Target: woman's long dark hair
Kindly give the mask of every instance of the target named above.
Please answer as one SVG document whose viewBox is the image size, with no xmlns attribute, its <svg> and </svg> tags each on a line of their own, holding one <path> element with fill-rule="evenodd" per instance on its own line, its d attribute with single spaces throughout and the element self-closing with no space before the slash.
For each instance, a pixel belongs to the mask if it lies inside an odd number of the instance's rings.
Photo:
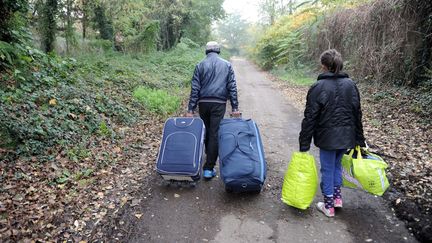
<svg viewBox="0 0 432 243">
<path fill-rule="evenodd" d="M 337 74 L 343 69 L 343 61 L 341 55 L 337 50 L 333 49 L 330 49 L 323 52 L 320 57 L 321 64 L 325 66 L 331 72 Z"/>
</svg>

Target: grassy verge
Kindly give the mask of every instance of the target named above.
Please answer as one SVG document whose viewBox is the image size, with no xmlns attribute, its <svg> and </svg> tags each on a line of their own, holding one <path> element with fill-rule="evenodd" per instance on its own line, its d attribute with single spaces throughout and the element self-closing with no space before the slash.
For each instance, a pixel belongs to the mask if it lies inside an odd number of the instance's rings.
<svg viewBox="0 0 432 243">
<path fill-rule="evenodd" d="M 142 86 L 138 86 L 135 90 L 133 94 L 134 98 L 135 98 L 144 104 L 145 108 L 153 112 L 160 114 L 166 115 L 170 114 L 174 112 L 179 108 L 180 104 L 180 98 L 176 96 L 170 95 L 167 91 L 163 90 L 147 88 Z"/>
<path fill-rule="evenodd" d="M 287 82 L 291 84 L 303 86 L 309 86 L 315 82 L 317 78 L 313 75 L 312 75 L 310 70 L 312 70 L 313 69 L 301 68 L 296 69 L 292 68 L 278 67 L 271 70 L 271 74 L 275 76 L 279 79 Z"/>
</svg>

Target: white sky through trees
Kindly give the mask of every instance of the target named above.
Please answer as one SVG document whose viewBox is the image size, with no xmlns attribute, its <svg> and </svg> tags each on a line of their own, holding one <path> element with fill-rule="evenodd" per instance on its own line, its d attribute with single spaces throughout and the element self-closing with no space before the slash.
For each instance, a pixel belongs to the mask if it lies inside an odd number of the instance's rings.
<svg viewBox="0 0 432 243">
<path fill-rule="evenodd" d="M 259 10 L 259 4 L 260 0 L 225 0 L 223 6 L 225 10 L 228 14 L 231 14 L 236 13 L 242 16 L 244 20 L 246 20 L 249 22 L 258 22 L 260 17 Z"/>
</svg>

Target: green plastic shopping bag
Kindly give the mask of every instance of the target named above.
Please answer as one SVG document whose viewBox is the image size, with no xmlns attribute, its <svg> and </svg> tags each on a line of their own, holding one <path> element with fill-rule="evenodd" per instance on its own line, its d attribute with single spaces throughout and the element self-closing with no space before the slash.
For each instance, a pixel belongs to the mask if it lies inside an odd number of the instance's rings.
<svg viewBox="0 0 432 243">
<path fill-rule="evenodd" d="M 388 166 L 386 162 L 379 156 L 374 154 L 367 151 L 362 152 L 358 145 L 355 149 L 357 155 L 353 157 L 354 149 L 349 152 L 348 156 L 344 156 L 342 160 L 343 172 L 343 186 L 362 189 L 370 193 L 375 195 L 382 196 L 389 186 L 389 182 L 386 176 L 385 170 Z"/>
<path fill-rule="evenodd" d="M 315 196 L 317 190 L 318 184 L 318 175 L 314 157 L 308 153 L 302 152 L 294 152 L 285 174 L 284 179 L 282 190 L 282 196 L 281 200 L 285 203 L 291 206 L 301 209 L 305 209 L 309 207 L 313 200 Z"/>
</svg>

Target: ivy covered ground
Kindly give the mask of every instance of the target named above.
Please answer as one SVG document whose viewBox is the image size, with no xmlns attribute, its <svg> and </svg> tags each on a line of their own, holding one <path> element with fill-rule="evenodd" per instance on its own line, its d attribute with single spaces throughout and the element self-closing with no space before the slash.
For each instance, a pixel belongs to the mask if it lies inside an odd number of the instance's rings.
<svg viewBox="0 0 432 243">
<path fill-rule="evenodd" d="M 188 91 L 187 87 L 195 64 L 204 57 L 203 51 L 186 40 L 171 51 L 150 54 L 128 55 L 116 52 L 101 54 L 84 55 L 68 59 L 37 53 L 29 56 L 36 61 L 30 61 L 31 71 L 25 83 L 15 90 L 16 84 L 11 84 L 0 92 L 2 103 L 0 110 L 1 139 L 0 162 L 0 241 L 30 239 L 43 241 L 55 239 L 89 239 L 95 228 L 104 218 L 108 212 L 119 208 L 129 201 L 133 190 L 141 184 L 133 178 L 138 174 L 147 173 L 152 166 L 148 161 L 154 161 L 163 122 L 166 116 L 179 109 Z M 19 77 L 14 79 L 9 82 L 20 82 Z"/>
</svg>

